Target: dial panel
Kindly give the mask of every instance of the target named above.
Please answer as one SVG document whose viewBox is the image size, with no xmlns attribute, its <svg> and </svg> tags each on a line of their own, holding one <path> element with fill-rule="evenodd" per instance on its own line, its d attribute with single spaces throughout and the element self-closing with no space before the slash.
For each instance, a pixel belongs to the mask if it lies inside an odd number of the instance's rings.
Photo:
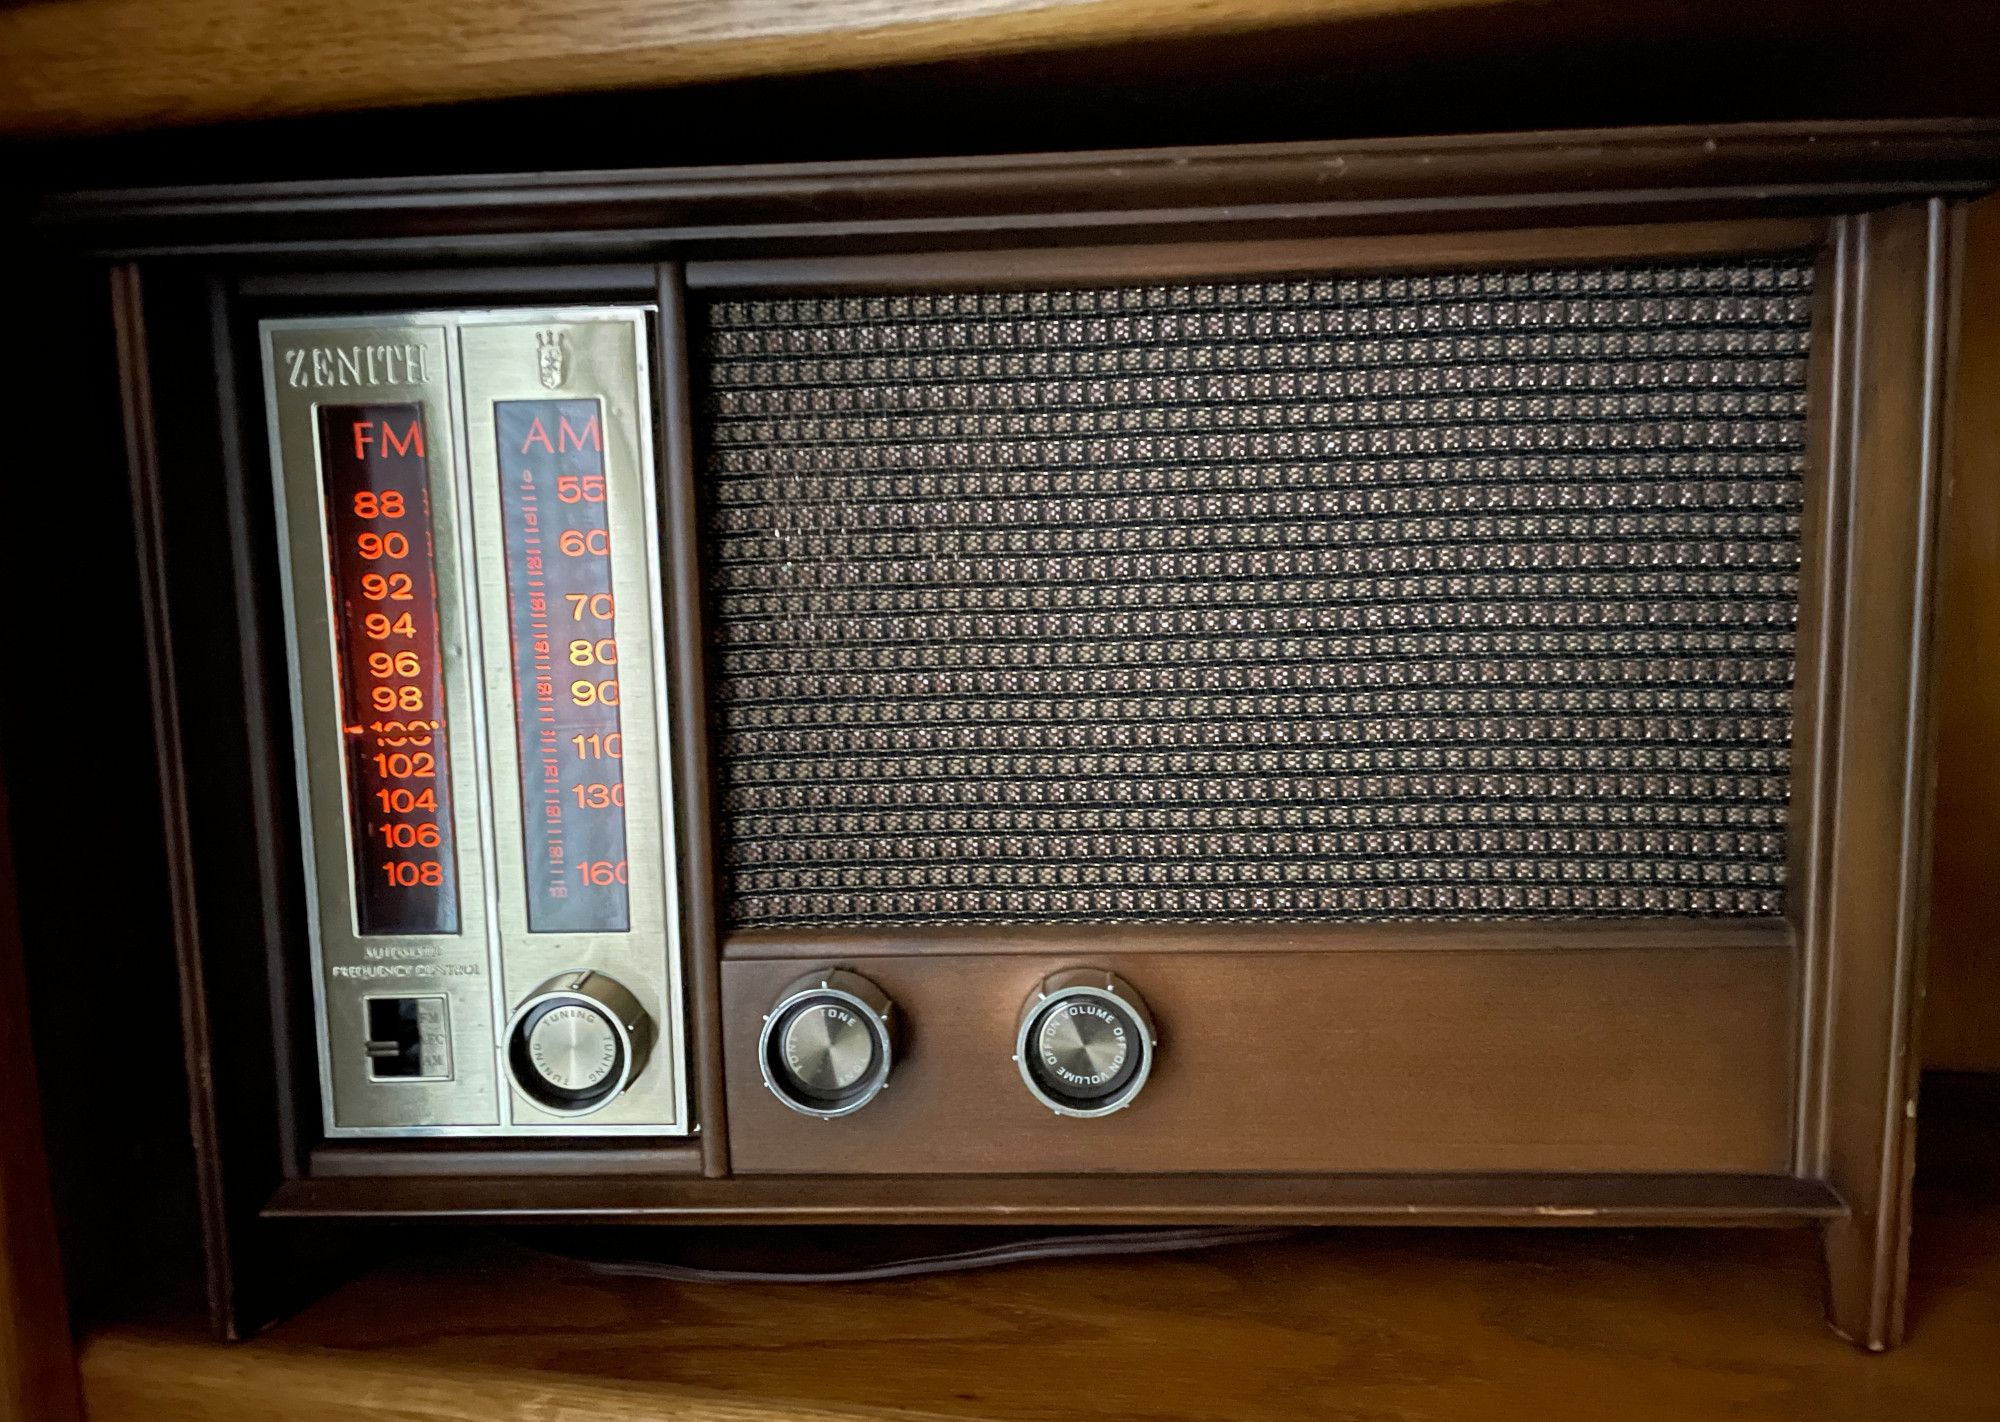
<svg viewBox="0 0 2000 1422">
<path fill-rule="evenodd" d="M 688 1114 L 651 429 L 649 307 L 611 307 L 267 321 L 262 330 L 295 691 L 301 809 L 309 858 L 324 1118 L 328 1136 L 436 1134 L 687 1134 Z M 635 1053 L 586 1003 L 545 1011 L 518 1043 L 509 1039 L 523 1005 L 565 977 L 615 984 L 667 1050 Z"/>
<path fill-rule="evenodd" d="M 461 439 L 454 411 L 458 375 L 455 333 L 447 317 L 418 317 L 266 324 L 262 332 L 288 640 L 319 1034 L 322 1109 L 328 1135 L 423 1134 L 438 1128 L 487 1133 L 504 1128 L 489 973 L 492 958 L 489 862 L 484 847 L 477 705 L 483 694 L 466 611 L 472 536 L 458 491 Z M 452 880 L 449 896 L 439 884 L 389 882 L 390 872 L 427 863 Z M 390 657 L 385 676 L 372 663 L 380 652 Z"/>
<path fill-rule="evenodd" d="M 586 1124 L 594 1134 L 645 1134 L 663 1120 L 687 1129 L 687 1080 L 678 1026 L 682 993 L 662 631 L 664 618 L 654 486 L 646 322 L 642 313 L 580 310 L 556 321 L 546 313 L 495 312 L 461 325 L 468 508 L 481 539 L 476 592 L 485 678 L 491 826 L 498 884 L 496 1015 L 507 1019 L 541 984 L 564 974 L 591 971 L 622 984 L 675 1039 L 621 1095 L 594 1108 Z M 574 1117 L 517 1088 L 506 1105 L 517 1125 L 572 1128 Z"/>
</svg>

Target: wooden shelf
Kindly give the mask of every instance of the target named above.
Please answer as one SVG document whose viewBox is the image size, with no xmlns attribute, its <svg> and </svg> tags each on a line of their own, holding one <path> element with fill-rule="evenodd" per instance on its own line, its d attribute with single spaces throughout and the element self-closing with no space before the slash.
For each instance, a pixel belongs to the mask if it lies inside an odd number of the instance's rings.
<svg viewBox="0 0 2000 1422">
<path fill-rule="evenodd" d="M 65 0 L 0 8 L 0 132 L 59 132 L 698 82 L 1021 53 L 1100 43 L 1219 36 L 1291 24 L 1512 6 L 1521 0 L 1237 0 L 1225 5 L 1159 0 L 850 0 L 812 5 L 783 0 L 502 0 L 456 10 L 392 0 L 308 0 L 276 8 L 257 0 Z"/>
<path fill-rule="evenodd" d="M 1032 1265 L 868 1285 L 685 1284 L 604 1276 L 577 1261 L 530 1247 L 546 1237 L 457 1233 L 359 1278 L 254 1342 L 230 1347 L 156 1332 L 118 1331 L 91 1338 L 82 1360 L 92 1422 L 187 1422 L 284 1416 L 288 1422 L 568 1422 L 583 1419 L 1041 1419 L 1452 1419 L 1616 1415 L 1624 1422 L 1681 1422 L 1698 1417 L 1991 1419 L 1992 1352 L 2000 1330 L 2000 1096 L 1990 1083 L 1966 1105 L 1933 1093 L 1917 1229 L 1910 1343 L 1889 1357 L 1868 1357 L 1822 1327 L 1816 1243 L 1810 1231 L 1357 1231 L 1310 1233 L 1182 1255 Z M 713 1263 L 739 1249 L 785 1250 L 773 1237 L 695 1231 L 672 1236 L 683 1256 Z M 668 1236 L 596 1233 L 593 1247 L 664 1246 Z M 788 1236 L 824 1253 L 840 1237 L 810 1232 Z"/>
<path fill-rule="evenodd" d="M 1635 103 L 1634 122 L 1677 116 L 1930 113 L 1989 108 L 1986 60 L 2000 26 L 1987 0 L 1935 0 L 1923 6 L 1828 5 L 1822 0 L 1682 0 L 1676 4 L 1605 5 L 1601 0 L 776 0 L 494 0 L 458 7 L 371 0 L 37 0 L 0 6 L 0 134 L 46 136 L 593 92 L 628 91 L 839 72 L 870 78 L 891 67 L 933 66 L 943 78 L 931 101 L 996 66 L 1019 78 L 1084 83 L 1151 72 L 1168 95 L 1228 73 L 1252 108 L 1268 105 L 1271 76 L 1308 67 L 1323 80 L 1302 112 L 1374 128 L 1386 103 L 1399 110 L 1462 106 L 1469 87 L 1483 104 L 1543 116 L 1567 102 L 1601 121 Z M 1018 111 L 998 117 L 1015 126 L 1034 117 Z"/>
</svg>

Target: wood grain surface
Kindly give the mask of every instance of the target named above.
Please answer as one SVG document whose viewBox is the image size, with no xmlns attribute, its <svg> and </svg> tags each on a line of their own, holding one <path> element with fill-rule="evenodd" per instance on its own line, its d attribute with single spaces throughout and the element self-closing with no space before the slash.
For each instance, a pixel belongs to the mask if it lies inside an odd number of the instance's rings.
<svg viewBox="0 0 2000 1422">
<path fill-rule="evenodd" d="M 283 1186 L 264 1212 L 269 1220 L 410 1220 L 446 1216 L 511 1225 L 659 1224 L 687 1228 L 709 1225 L 1036 1225 L 1040 1226 L 1233 1225 L 1490 1225 L 1612 1228 L 1655 1225 L 1751 1226 L 1842 1219 L 1847 1207 L 1824 1182 L 1769 1175 L 1662 1174 L 1354 1174 L 990 1176 L 742 1175 L 725 1180 L 600 1175 L 444 1177 L 382 1171 L 375 1176 L 321 1174 Z"/>
<path fill-rule="evenodd" d="M 1806 953 L 1825 970 L 1823 1092 L 1807 1135 L 1825 1134 L 1807 1154 L 1850 1205 L 1852 1216 L 1827 1227 L 1830 1303 L 1836 1327 L 1866 1347 L 1893 1347 L 1902 1334 L 1919 1059 L 1916 1038 L 1929 888 L 1932 769 L 1931 664 L 1937 487 L 1941 482 L 1941 397 L 1949 331 L 1947 307 L 1953 228 L 1945 205 L 1933 201 L 1845 219 L 1837 242 L 1845 257 L 1838 335 L 1846 370 L 1835 378 L 1832 445 L 1841 452 L 1829 484 L 1848 526 L 1835 638 L 1841 671 L 1831 720 L 1837 732 L 1821 751 L 1831 775 L 1815 805 L 1827 826 L 1801 924 Z"/>
<path fill-rule="evenodd" d="M 1903 7 L 1865 0 L 1638 0 L 1612 6 L 1600 0 L 486 0 L 474 5 L 410 5 L 391 0 L 20 0 L 0 5 L 0 134 L 52 135 L 573 93 L 650 90 L 787 76 L 846 74 L 856 82 L 820 91 L 813 123 L 898 146 L 948 130 L 980 134 L 984 151 L 1199 140 L 1232 132 L 1383 132 L 1765 117 L 1993 112 L 1990 56 L 2000 20 L 1989 0 L 1938 0 Z M 640 122 L 640 147 L 686 146 L 688 127 L 795 128 L 799 119 L 763 89 L 733 107 L 706 102 L 666 129 Z M 587 139 L 599 162 L 649 162 L 627 143 L 620 159 L 601 156 L 620 136 L 598 131 Z M 926 82 L 899 101 L 883 83 L 928 69 Z M 377 141 L 405 148 L 423 133 L 378 129 Z M 483 151 L 490 123 L 454 130 Z M 902 112 L 913 96 L 924 118 Z M 1034 86 L 1030 102 L 1009 88 Z"/>
<path fill-rule="evenodd" d="M 786 1109 L 763 1087 L 756 1058 L 761 1020 L 806 965 L 786 960 L 724 962 L 723 1014 L 732 1162 L 739 1173 L 1039 1173 L 1241 1171 L 1659 1172 L 1784 1173 L 1791 1153 L 1793 966 L 1785 948 L 1659 947 L 1639 950 L 1226 953 L 1104 953 L 1080 948 L 1065 956 L 860 956 L 831 959 L 876 981 L 900 1008 L 908 1031 L 887 1089 L 864 1110 L 833 1125 Z M 1066 965 L 1114 971 L 1144 996 L 1161 1037 L 1149 1085 L 1128 1110 L 1087 1123 L 1056 1116 L 1026 1091 L 1013 1058 L 1020 1015 L 1044 975 Z"/>
<path fill-rule="evenodd" d="M 1956 385 L 1953 395 L 1950 455 L 1940 523 L 1937 628 L 1937 786 L 1929 986 L 1924 1029 L 1925 1061 L 1943 1069 L 2000 1071 L 2000 844 L 2000 199 L 1987 198 L 1967 209 Z"/>
<path fill-rule="evenodd" d="M 83 1363 L 92 1422 L 594 1422 L 598 1419 L 818 1419 L 904 1416 L 1046 1422 L 1207 1419 L 1223 1422 L 1470 1422 L 1615 1417 L 1622 1422 L 1688 1422 L 1692 1419 L 1989 1422 L 1997 1413 L 1992 1357 L 2000 1332 L 2000 1140 L 1989 1100 L 1963 1122 L 1933 1108 L 1916 1241 L 1911 1341 L 1899 1353 L 1872 1358 L 1838 1341 L 1820 1323 L 1819 1268 L 1810 1232 L 1332 1231 L 1177 1256 L 1065 1262 L 863 1285 L 685 1284 L 603 1276 L 575 1261 L 528 1249 L 544 1237 L 460 1236 L 456 1243 L 410 1248 L 399 1266 L 368 1274 L 252 1343 L 224 1349 L 190 1338 L 123 1332 L 91 1339 Z M 751 1235 L 727 1230 L 597 1236 L 591 1248 L 713 1264 L 837 1258 L 851 1237 L 816 1231 Z"/>
<path fill-rule="evenodd" d="M 0 132 L 59 132 L 432 102 L 647 86 L 1013 53 L 1112 41 L 1229 34 L 1286 24 L 1474 8 L 1520 0 L 1230 0 L 1230 4 L 1179 0 L 490 0 L 474 5 L 416 5 L 387 0 L 36 0 L 0 7 Z"/>
</svg>

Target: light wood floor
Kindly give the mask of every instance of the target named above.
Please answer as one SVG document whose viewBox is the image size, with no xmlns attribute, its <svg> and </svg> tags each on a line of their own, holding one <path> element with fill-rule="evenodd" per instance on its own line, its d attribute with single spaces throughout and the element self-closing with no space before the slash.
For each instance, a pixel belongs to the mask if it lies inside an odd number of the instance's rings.
<svg viewBox="0 0 2000 1422">
<path fill-rule="evenodd" d="M 629 1420 L 904 1417 L 1384 1422 L 1592 1418 L 1663 1422 L 1710 1418 L 1939 1422 L 2000 1418 L 2000 1119 L 1933 1107 L 1927 1129 L 1910 1344 L 1895 1355 L 1868 1357 L 1822 1327 L 1815 1239 L 1806 1231 L 1347 1231 L 1304 1236 L 1184 1256 L 1030 1266 L 901 1282 L 837 1286 L 697 1285 L 606 1279 L 517 1238 L 464 1235 L 358 1279 L 253 1343 L 230 1348 L 160 1333 L 118 1332 L 89 1340 L 83 1368 L 93 1422 L 278 1419 L 288 1422 L 625 1422 Z M 725 1245 L 709 1236 L 684 1245 L 711 1261 Z"/>
</svg>

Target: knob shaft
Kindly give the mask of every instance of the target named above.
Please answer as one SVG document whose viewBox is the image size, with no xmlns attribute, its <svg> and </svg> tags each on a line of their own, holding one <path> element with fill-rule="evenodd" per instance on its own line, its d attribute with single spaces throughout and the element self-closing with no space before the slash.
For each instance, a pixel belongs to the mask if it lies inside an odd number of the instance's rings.
<svg viewBox="0 0 2000 1422">
<path fill-rule="evenodd" d="M 558 1116 L 584 1116 L 604 1108 L 624 1092 L 644 1071 L 656 1036 L 654 1022 L 630 991 L 602 973 L 578 970 L 543 982 L 516 1010 L 508 1028 L 508 1065 L 515 1086 L 542 1110 Z"/>
<path fill-rule="evenodd" d="M 1127 983 L 1106 971 L 1072 968 L 1045 978 L 1024 1008 L 1016 1045 L 1016 1061 L 1029 1092 L 1058 1115 L 1080 1118 L 1103 1117 L 1129 1106 L 1146 1084 L 1156 1047 L 1156 1033 L 1143 1000 Z"/>
<path fill-rule="evenodd" d="M 758 1057 L 765 1085 L 787 1108 L 825 1120 L 849 1115 L 867 1105 L 887 1084 L 894 1058 L 894 1006 L 887 994 L 866 978 L 847 970 L 831 969 L 812 972 L 788 985 L 764 1020 Z"/>
</svg>

